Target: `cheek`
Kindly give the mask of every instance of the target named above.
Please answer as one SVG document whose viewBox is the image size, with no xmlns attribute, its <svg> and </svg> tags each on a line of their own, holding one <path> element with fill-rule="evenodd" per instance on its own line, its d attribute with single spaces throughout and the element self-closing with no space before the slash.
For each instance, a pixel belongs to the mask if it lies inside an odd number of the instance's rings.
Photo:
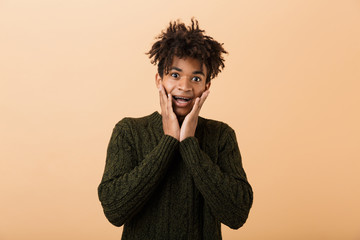
<svg viewBox="0 0 360 240">
<path fill-rule="evenodd" d="M 202 89 L 197 89 L 195 92 L 195 96 L 198 97 L 200 97 L 205 90 L 205 88 L 200 88 Z"/>
<path fill-rule="evenodd" d="M 167 94 L 172 93 L 172 88 L 168 86 L 164 86 L 164 88 Z"/>
<path fill-rule="evenodd" d="M 172 92 L 170 91 L 172 90 L 170 85 L 169 85 L 167 81 L 163 81 L 162 84 L 167 94 Z"/>
<path fill-rule="evenodd" d="M 166 88 L 167 93 L 173 93 L 174 90 L 177 89 L 175 84 L 167 83 L 168 84 L 164 85 L 165 90 Z"/>
</svg>

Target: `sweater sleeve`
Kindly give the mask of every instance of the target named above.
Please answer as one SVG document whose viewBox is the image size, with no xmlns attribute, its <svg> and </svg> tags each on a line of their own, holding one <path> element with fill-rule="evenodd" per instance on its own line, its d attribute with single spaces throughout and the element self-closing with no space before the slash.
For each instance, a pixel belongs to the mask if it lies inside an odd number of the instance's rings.
<svg viewBox="0 0 360 240">
<path fill-rule="evenodd" d="M 253 200 L 253 194 L 252 189 L 247 180 L 246 175 L 243 169 L 241 161 L 241 157 L 236 138 L 235 132 L 230 127 L 225 131 L 223 139 L 220 143 L 217 164 L 200 148 L 197 138 L 191 137 L 184 139 L 180 144 L 180 152 L 184 161 L 192 175 L 196 186 L 204 198 L 205 202 L 210 208 L 215 217 L 221 222 L 233 229 L 238 229 L 244 224 L 248 216 Z"/>
<path fill-rule="evenodd" d="M 163 135 L 161 139 L 155 148 L 141 160 L 136 159 L 136 152 L 133 148 L 133 144 L 134 140 L 132 136 L 129 127 L 123 119 L 114 128 L 108 147 L 105 168 L 102 180 L 98 188 L 98 196 L 103 208 L 106 217 L 114 226 L 121 226 L 141 209 L 155 189 L 165 172 L 172 155 L 179 141 L 169 135 Z M 140 164 L 134 164 L 140 161 Z"/>
</svg>

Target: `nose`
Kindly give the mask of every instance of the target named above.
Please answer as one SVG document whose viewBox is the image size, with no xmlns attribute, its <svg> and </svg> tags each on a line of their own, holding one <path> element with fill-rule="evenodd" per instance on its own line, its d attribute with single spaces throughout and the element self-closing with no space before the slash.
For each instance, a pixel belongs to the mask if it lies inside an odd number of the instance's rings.
<svg viewBox="0 0 360 240">
<path fill-rule="evenodd" d="M 186 91 L 190 91 L 191 89 L 190 81 L 189 81 L 188 77 L 181 77 L 183 78 L 179 79 L 178 84 L 178 90 Z"/>
</svg>

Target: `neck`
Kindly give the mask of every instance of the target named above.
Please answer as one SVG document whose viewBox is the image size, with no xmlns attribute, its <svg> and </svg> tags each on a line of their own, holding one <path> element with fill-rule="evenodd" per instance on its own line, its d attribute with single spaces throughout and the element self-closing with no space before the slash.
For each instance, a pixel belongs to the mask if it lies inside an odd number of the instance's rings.
<svg viewBox="0 0 360 240">
<path fill-rule="evenodd" d="M 179 124 L 180 128 L 182 124 L 185 117 L 181 117 L 177 116 L 177 117 Z"/>
</svg>

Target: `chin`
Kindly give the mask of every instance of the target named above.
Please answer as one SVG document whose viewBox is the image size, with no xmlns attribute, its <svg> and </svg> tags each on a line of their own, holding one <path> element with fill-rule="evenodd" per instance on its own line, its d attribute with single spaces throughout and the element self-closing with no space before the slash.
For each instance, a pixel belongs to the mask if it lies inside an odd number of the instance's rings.
<svg viewBox="0 0 360 240">
<path fill-rule="evenodd" d="M 182 110 L 178 111 L 180 110 L 176 110 L 174 111 L 177 117 L 180 118 L 185 118 L 187 115 L 188 114 L 191 112 L 187 110 Z"/>
</svg>

